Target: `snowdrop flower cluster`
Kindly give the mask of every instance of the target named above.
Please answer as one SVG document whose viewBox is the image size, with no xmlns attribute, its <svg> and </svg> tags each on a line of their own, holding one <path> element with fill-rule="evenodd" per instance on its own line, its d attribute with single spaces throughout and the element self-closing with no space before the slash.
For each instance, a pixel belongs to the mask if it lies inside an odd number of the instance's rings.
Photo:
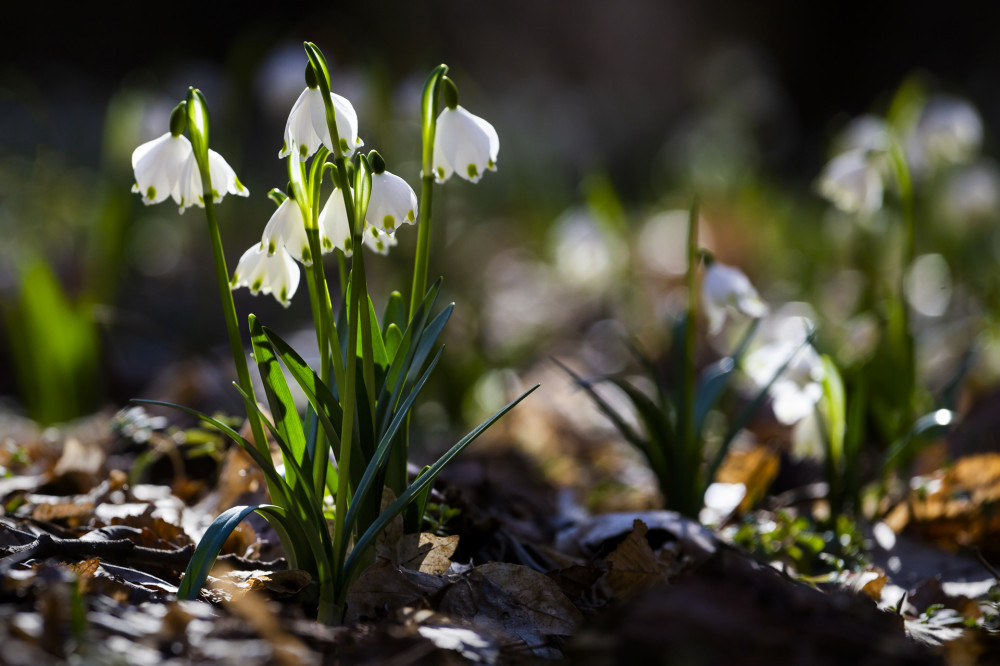
<svg viewBox="0 0 1000 666">
<path fill-rule="evenodd" d="M 707 268 L 702 283 L 702 303 L 709 322 L 709 333 L 714 336 L 721 331 L 728 311 L 732 310 L 751 318 L 758 319 L 766 315 L 769 308 L 760 298 L 755 288 L 743 272 L 736 268 L 719 263 L 706 255 Z"/>
<path fill-rule="evenodd" d="M 983 136 L 982 120 L 976 109 L 967 101 L 945 95 L 931 97 L 923 106 L 913 126 L 904 130 L 896 129 L 897 137 L 893 137 L 893 130 L 885 120 L 871 115 L 860 116 L 851 122 L 837 141 L 838 150 L 821 172 L 817 182 L 817 191 L 841 210 L 853 214 L 871 215 L 881 209 L 890 165 L 888 156 L 894 142 L 898 143 L 909 169 L 918 176 L 938 167 L 966 163 L 973 159 L 981 147 Z"/>
<path fill-rule="evenodd" d="M 169 132 L 136 148 L 131 156 L 135 179 L 132 191 L 141 195 L 143 203 L 148 205 L 159 203 L 171 197 L 179 207 L 181 213 L 194 204 L 204 208 L 204 190 L 200 172 L 191 142 L 183 134 L 186 124 L 186 103 L 182 102 L 172 111 Z M 227 193 L 239 196 L 248 196 L 249 192 L 240 182 L 234 171 L 222 156 L 213 150 L 208 150 L 208 158 L 213 202 L 219 203 Z"/>
</svg>

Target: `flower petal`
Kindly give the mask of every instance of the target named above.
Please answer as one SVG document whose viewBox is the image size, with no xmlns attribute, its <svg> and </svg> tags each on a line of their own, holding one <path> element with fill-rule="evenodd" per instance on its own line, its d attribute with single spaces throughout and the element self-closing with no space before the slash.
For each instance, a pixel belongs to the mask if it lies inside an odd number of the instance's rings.
<svg viewBox="0 0 1000 666">
<path fill-rule="evenodd" d="M 392 233 L 404 223 L 411 224 L 415 223 L 417 212 L 417 198 L 412 188 L 401 178 L 389 172 L 372 175 L 372 188 L 366 218 L 367 224 L 385 232 Z"/>
<path fill-rule="evenodd" d="M 182 135 L 174 137 L 169 132 L 156 139 L 145 143 L 134 150 L 132 157 L 135 180 L 133 191 L 141 194 L 143 202 L 148 205 L 161 202 L 170 196 L 180 176 L 187 158 L 193 155 L 192 147 L 187 138 Z"/>
<path fill-rule="evenodd" d="M 319 215 L 318 224 L 320 230 L 322 249 L 324 253 L 332 251 L 336 248 L 340 249 L 347 258 L 353 255 L 352 236 L 342 190 L 335 188 L 331 194 Z"/>
</svg>

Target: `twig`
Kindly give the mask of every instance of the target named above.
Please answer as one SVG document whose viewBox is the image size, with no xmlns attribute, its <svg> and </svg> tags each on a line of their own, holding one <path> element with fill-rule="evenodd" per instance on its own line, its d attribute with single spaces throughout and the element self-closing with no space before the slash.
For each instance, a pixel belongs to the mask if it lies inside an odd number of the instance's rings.
<svg viewBox="0 0 1000 666">
<path fill-rule="evenodd" d="M 87 541 L 76 539 L 65 539 L 55 538 L 47 534 L 41 534 L 33 543 L 6 548 L 0 548 L 0 552 L 6 551 L 5 555 L 0 555 L 0 575 L 5 574 L 16 566 L 32 559 L 43 559 L 53 557 L 68 560 L 76 560 L 95 557 L 118 563 L 140 563 L 153 564 L 175 568 L 184 568 L 194 552 L 193 545 L 174 550 L 164 550 L 140 546 L 127 539 L 104 541 Z"/>
<path fill-rule="evenodd" d="M 976 548 L 974 551 L 977 559 L 988 572 L 993 576 L 996 581 L 1000 582 L 1000 572 L 988 562 L 980 549 Z"/>
</svg>

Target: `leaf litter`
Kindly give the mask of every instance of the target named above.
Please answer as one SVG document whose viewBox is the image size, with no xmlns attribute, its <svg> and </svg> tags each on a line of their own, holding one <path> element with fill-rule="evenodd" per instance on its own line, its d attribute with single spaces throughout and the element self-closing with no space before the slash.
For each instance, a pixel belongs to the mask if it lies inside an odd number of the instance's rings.
<svg viewBox="0 0 1000 666">
<path fill-rule="evenodd" d="M 968 462 L 926 479 L 871 537 L 871 563 L 818 577 L 753 559 L 728 543 L 727 536 L 669 511 L 650 511 L 643 499 L 630 510 L 587 515 L 574 500 L 581 488 L 559 481 L 538 454 L 509 447 L 517 422 L 459 460 L 439 481 L 433 500 L 451 511 L 435 533 L 403 534 L 401 522 L 394 523 L 378 541 L 376 558 L 350 587 L 344 626 L 317 626 L 302 601 L 314 584 L 305 572 L 287 569 L 277 537 L 263 521 L 243 527 L 229 540 L 199 602 L 176 602 L 176 587 L 197 537 L 214 515 L 232 502 L 264 498 L 265 484 L 237 449 L 222 449 L 207 472 L 179 449 L 183 469 L 169 463 L 148 467 L 141 478 L 129 477 L 131 458 L 111 436 L 106 415 L 102 427 L 92 422 L 58 435 L 27 431 L 13 446 L 21 451 L 16 473 L 0 481 L 0 646 L 3 664 L 33 664 L 82 658 L 87 663 L 521 663 L 557 659 L 586 664 L 691 661 L 703 663 L 986 663 L 998 653 L 993 631 L 1000 629 L 1000 587 L 989 565 L 997 550 L 992 512 L 977 517 L 975 503 L 989 507 L 999 495 L 992 457 Z M 727 482 L 740 483 L 739 469 L 774 477 L 774 458 L 753 451 L 726 468 Z M 613 474 L 629 468 L 623 464 L 605 467 Z M 759 511 L 754 520 L 765 522 L 771 514 Z"/>
</svg>

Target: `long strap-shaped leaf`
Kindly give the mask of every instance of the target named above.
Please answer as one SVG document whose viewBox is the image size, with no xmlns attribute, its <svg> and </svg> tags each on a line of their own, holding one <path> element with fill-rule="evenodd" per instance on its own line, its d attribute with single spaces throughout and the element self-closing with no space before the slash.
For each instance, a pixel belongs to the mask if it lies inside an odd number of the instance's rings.
<svg viewBox="0 0 1000 666">
<path fill-rule="evenodd" d="M 431 484 L 443 468 L 459 453 L 494 423 L 526 397 L 538 388 L 538 383 L 502 408 L 455 444 L 409 486 L 379 517 L 357 541 L 345 564 L 344 583 L 350 581 L 363 553 L 385 526 L 392 520 L 426 487 Z"/>
<path fill-rule="evenodd" d="M 386 461 L 394 438 L 399 428 L 405 420 L 414 402 L 439 360 L 444 347 L 441 347 L 420 379 L 417 385 L 397 412 L 396 416 L 383 436 L 376 451 L 357 486 L 354 497 L 347 514 L 345 521 L 345 528 L 349 533 L 353 528 L 359 511 L 369 491 L 373 480 Z"/>
<path fill-rule="evenodd" d="M 290 477 L 289 483 L 292 487 L 301 482 L 315 496 L 312 470 L 313 466 L 306 447 L 306 441 L 303 427 L 283 373 L 255 315 L 249 315 L 249 324 L 254 355 L 261 377 L 268 402 L 278 433 L 286 445 L 282 450 L 286 467 L 298 465 L 310 470 L 310 474 L 304 476 L 297 474 Z M 244 390 L 239 391 L 246 397 Z"/>
<path fill-rule="evenodd" d="M 255 511 L 261 515 L 278 530 L 286 530 L 288 517 L 284 509 L 274 505 L 262 504 L 249 506 L 236 506 L 225 511 L 215 519 L 199 542 L 178 588 L 177 596 L 178 600 L 192 600 L 196 599 L 223 546 L 231 533 L 249 514 Z"/>
<path fill-rule="evenodd" d="M 297 521 L 296 529 L 287 531 L 295 538 L 289 540 L 284 537 L 283 532 L 279 532 L 290 565 L 294 567 L 307 565 L 309 556 L 313 557 L 317 566 L 329 558 L 329 550 L 324 551 L 321 536 L 308 526 L 316 521 L 302 513 L 307 500 L 303 486 L 294 491 L 276 470 L 271 460 L 233 429 L 220 421 L 201 412 L 185 406 L 166 402 L 135 399 L 136 403 L 169 407 L 194 416 L 218 429 L 240 446 L 252 459 L 263 472 L 269 483 L 269 489 L 272 495 L 271 499 L 283 508 L 296 509 L 288 512 L 288 516 Z M 267 420 L 263 419 L 269 428 L 274 428 Z"/>
</svg>

